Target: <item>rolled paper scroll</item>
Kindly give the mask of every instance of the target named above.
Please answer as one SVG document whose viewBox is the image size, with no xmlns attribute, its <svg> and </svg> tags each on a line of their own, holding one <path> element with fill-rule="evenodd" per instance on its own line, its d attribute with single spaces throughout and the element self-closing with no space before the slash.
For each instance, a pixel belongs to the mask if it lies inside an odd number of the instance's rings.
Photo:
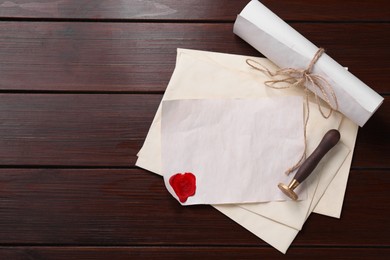
<svg viewBox="0 0 390 260">
<path fill-rule="evenodd" d="M 295 30 L 257 0 L 252 0 L 242 11 L 238 16 L 234 25 L 234 33 L 243 39 L 281 68 L 306 68 L 317 52 L 319 48 L 312 43 Z M 338 110 L 347 117 L 360 126 L 363 126 L 383 102 L 383 98 L 377 93 L 325 53 L 318 59 L 311 73 L 322 76 L 331 86 L 337 98 Z M 325 95 L 309 82 L 305 86 L 321 98 L 326 99 Z"/>
</svg>

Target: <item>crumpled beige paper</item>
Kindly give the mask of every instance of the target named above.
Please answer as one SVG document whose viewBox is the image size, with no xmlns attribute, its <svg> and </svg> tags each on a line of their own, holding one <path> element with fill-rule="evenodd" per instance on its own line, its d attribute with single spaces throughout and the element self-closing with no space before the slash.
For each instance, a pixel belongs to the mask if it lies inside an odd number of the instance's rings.
<svg viewBox="0 0 390 260">
<path fill-rule="evenodd" d="M 328 156 L 332 158 L 325 164 L 319 166 L 307 182 L 312 185 L 313 196 L 308 205 L 292 204 L 292 209 L 288 210 L 286 206 L 282 206 L 283 212 L 290 212 L 291 217 L 286 213 L 286 219 L 275 221 L 270 219 L 281 211 L 275 206 L 264 206 L 260 209 L 256 208 L 247 209 L 240 205 L 234 205 L 214 206 L 220 211 L 282 252 L 286 252 L 304 221 L 317 204 L 321 206 L 320 213 L 333 216 L 339 216 L 344 195 L 346 182 L 353 153 L 347 153 L 353 149 L 358 127 L 344 117 L 340 128 L 341 134 L 341 141 Z M 296 89 L 275 90 L 264 86 L 263 82 L 269 79 L 260 73 L 249 68 L 245 62 L 247 57 L 243 56 L 179 49 L 178 52 L 176 68 L 163 98 L 164 100 L 181 99 L 226 98 L 248 98 L 287 95 L 302 95 L 302 90 Z M 136 165 L 161 175 L 161 108 L 159 108 L 139 155 Z M 310 117 L 308 129 L 308 144 L 311 150 L 317 145 L 320 140 L 314 140 L 314 132 L 310 133 L 310 125 L 316 130 L 321 129 L 315 134 L 320 137 L 330 128 L 339 128 L 341 117 L 338 113 L 328 120 L 315 116 L 316 111 L 316 105 L 311 103 Z M 253 58 L 271 70 L 277 69 L 269 60 L 261 58 Z M 329 188 L 333 193 L 325 193 L 326 202 L 318 203 L 337 172 L 337 183 L 331 184 Z M 335 203 L 338 207 L 326 208 L 328 203 Z M 297 216 L 294 212 L 296 208 L 304 208 Z M 287 219 L 288 223 L 280 224 Z"/>
<path fill-rule="evenodd" d="M 161 124 L 162 146 L 162 172 L 167 189 L 182 205 L 247 203 L 277 201 L 283 201 L 288 198 L 277 187 L 278 183 L 289 183 L 292 177 L 282 173 L 299 160 L 304 150 L 304 120 L 302 103 L 304 98 L 297 96 L 284 96 L 280 97 L 248 99 L 195 99 L 167 100 L 162 102 L 162 120 Z M 191 173 L 196 179 L 196 189 L 195 193 L 180 199 L 176 193 L 171 183 L 172 178 L 187 172 Z M 298 189 L 299 199 L 306 199 L 306 189 Z"/>
</svg>

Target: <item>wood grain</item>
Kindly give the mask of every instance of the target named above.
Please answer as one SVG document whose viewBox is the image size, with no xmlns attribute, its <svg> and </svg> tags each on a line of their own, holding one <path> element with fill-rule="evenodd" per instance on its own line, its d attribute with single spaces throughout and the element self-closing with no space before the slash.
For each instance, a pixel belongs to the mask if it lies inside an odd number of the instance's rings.
<svg viewBox="0 0 390 260">
<path fill-rule="evenodd" d="M 225 0 L 214 1 L 202 0 L 188 0 L 184 1 L 166 0 L 153 1 L 125 0 L 118 1 L 112 0 L 94 0 L 82 1 L 72 0 L 44 1 L 34 2 L 26 0 L 13 0 L 11 1 L 0 1 L 0 17 L 7 18 L 34 18 L 41 19 L 45 18 L 80 19 L 112 19 L 141 20 L 145 19 L 152 20 L 174 20 L 195 21 L 199 20 L 214 21 L 228 21 L 232 22 L 250 0 L 237 0 L 233 1 Z M 389 21 L 390 14 L 387 0 L 356 1 L 352 0 L 339 1 L 335 0 L 314 0 L 310 1 L 300 0 L 281 1 L 263 0 L 261 2 L 283 19 L 291 20 L 310 21 Z"/>
<path fill-rule="evenodd" d="M 51 95 L 42 94 L 28 95 L 23 94 L 19 95 L 1 94 L 0 99 L 0 133 L 0 165 L 68 165 L 101 166 L 129 166 L 134 164 L 136 154 L 142 144 L 161 99 L 161 95 L 65 95 L 61 94 Z"/>
<path fill-rule="evenodd" d="M 291 247 L 286 256 L 268 247 L 193 247 L 187 246 L 185 247 L 15 247 L 0 247 L 0 254 L 7 259 L 12 259 L 16 260 L 23 259 L 55 259 L 59 260 L 64 259 L 86 259 L 103 260 L 110 259 L 114 260 L 119 259 L 167 259 L 171 260 L 194 259 L 209 259 L 213 258 L 232 259 L 276 259 L 296 259 L 300 260 L 304 256 L 308 255 L 308 249 L 302 248 Z M 390 252 L 389 248 L 320 248 L 310 247 L 310 258 L 325 259 L 352 259 L 356 260 L 377 259 L 377 260 L 386 259 Z"/>
<path fill-rule="evenodd" d="M 0 164 L 9 166 L 26 165 L 83 166 L 127 167 L 134 166 L 136 159 L 136 155 L 143 143 L 162 97 L 161 95 L 142 94 L 138 95 L 130 94 L 113 95 L 107 94 L 11 94 L 0 94 L 0 101 Z M 388 167 L 390 139 L 384 138 L 389 132 L 390 112 L 389 97 L 377 112 L 359 132 L 353 163 L 353 167 L 359 167 L 384 168 Z"/>
<path fill-rule="evenodd" d="M 262 56 L 232 32 L 232 24 L 212 24 L 130 23 L 88 23 L 66 22 L 62 23 L 4 22 L 0 24 L 0 91 L 70 91 L 74 92 L 85 91 L 126 92 L 161 92 L 165 90 L 174 69 L 177 48 L 186 48 L 246 55 Z M 360 23 L 344 24 L 333 24 L 323 23 L 317 24 L 294 23 L 293 27 L 319 46 L 326 48 L 329 55 L 378 92 L 390 94 L 387 74 L 390 64 L 390 53 L 388 48 L 390 24 L 364 24 Z"/>
<path fill-rule="evenodd" d="M 183 207 L 167 192 L 161 177 L 139 169 L 125 170 L 101 169 L 0 169 L 0 207 L 2 211 L 0 226 L 0 245 L 20 244 L 33 245 L 87 245 L 126 246 L 130 245 L 147 246 L 180 246 L 231 246 L 235 245 L 256 246 L 265 246 L 265 243 L 209 206 L 199 206 Z M 353 171 L 351 174 L 342 217 L 340 220 L 314 214 L 309 218 L 302 231 L 293 243 L 293 247 L 306 245 L 319 246 L 387 246 L 390 242 L 390 238 L 387 234 L 387 215 L 381 213 L 390 206 L 390 198 L 382 195 L 389 186 L 388 171 Z"/>
<path fill-rule="evenodd" d="M 387 259 L 390 252 L 389 219 L 389 148 L 390 117 L 388 73 L 390 66 L 389 42 L 390 16 L 389 0 L 360 1 L 350 0 L 295 0 L 285 1 L 265 0 L 261 1 L 316 45 L 326 48 L 328 54 L 374 89 L 386 96 L 385 103 L 359 132 L 342 214 L 340 221 L 312 213 L 285 256 L 209 206 L 182 207 L 167 192 L 161 177 L 135 167 L 136 154 L 141 147 L 175 65 L 176 48 L 187 48 L 246 55 L 261 56 L 258 52 L 232 33 L 234 18 L 250 0 L 188 0 L 184 1 L 166 0 L 88 0 L 84 1 L 70 0 L 0 0 L 0 259 L 216 259 L 303 259 Z"/>
</svg>

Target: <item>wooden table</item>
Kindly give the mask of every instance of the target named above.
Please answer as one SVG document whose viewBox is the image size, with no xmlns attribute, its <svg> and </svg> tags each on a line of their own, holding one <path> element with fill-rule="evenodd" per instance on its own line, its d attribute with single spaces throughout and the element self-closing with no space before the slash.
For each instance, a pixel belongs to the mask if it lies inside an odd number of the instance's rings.
<svg viewBox="0 0 390 260">
<path fill-rule="evenodd" d="M 386 259 L 390 253 L 389 203 L 390 177 L 390 107 L 389 103 L 390 85 L 389 75 L 390 61 L 390 2 L 386 0 L 357 1 L 351 0 L 297 0 L 283 1 L 267 0 L 261 1 L 318 46 L 324 46 L 330 55 L 386 98 L 384 104 L 359 132 L 341 220 L 312 214 L 285 256 L 209 206 L 182 207 L 168 194 L 160 177 L 134 166 L 136 154 L 141 147 L 175 65 L 176 48 L 188 48 L 246 55 L 261 55 L 231 32 L 235 18 L 249 0 L 186 0 L 182 1 L 166 0 L 79 1 L 73 0 L 45 1 L 9 0 L 0 3 L 0 259 L 279 259 L 289 258 L 294 259 Z"/>
</svg>

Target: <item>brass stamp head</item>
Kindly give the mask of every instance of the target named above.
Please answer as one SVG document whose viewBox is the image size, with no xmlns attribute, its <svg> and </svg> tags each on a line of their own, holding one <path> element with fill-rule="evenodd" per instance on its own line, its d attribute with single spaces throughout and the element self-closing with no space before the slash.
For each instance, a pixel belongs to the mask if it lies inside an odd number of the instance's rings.
<svg viewBox="0 0 390 260">
<path fill-rule="evenodd" d="M 278 186 L 279 188 L 282 192 L 293 200 L 296 201 L 298 198 L 298 196 L 289 186 L 292 186 L 290 185 L 288 186 L 286 185 L 282 183 L 279 183 Z"/>
</svg>

